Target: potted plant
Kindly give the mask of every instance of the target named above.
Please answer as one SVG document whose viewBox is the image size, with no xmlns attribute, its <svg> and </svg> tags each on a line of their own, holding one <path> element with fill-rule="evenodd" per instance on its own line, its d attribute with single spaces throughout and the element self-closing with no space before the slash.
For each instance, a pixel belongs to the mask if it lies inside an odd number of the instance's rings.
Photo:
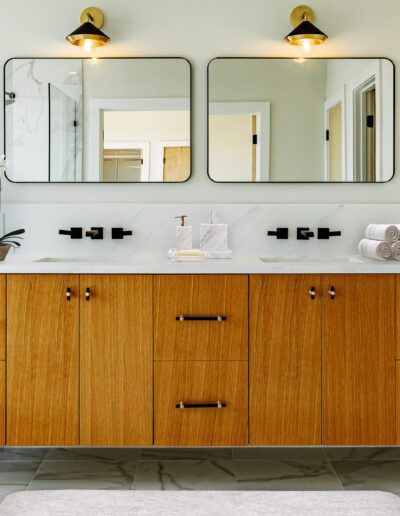
<svg viewBox="0 0 400 516">
<path fill-rule="evenodd" d="M 6 234 L 0 238 L 0 261 L 3 261 L 7 255 L 11 247 L 17 248 L 21 246 L 21 243 L 17 240 L 20 240 L 24 237 L 18 236 L 26 232 L 24 229 L 19 229 L 13 231 Z"/>
</svg>

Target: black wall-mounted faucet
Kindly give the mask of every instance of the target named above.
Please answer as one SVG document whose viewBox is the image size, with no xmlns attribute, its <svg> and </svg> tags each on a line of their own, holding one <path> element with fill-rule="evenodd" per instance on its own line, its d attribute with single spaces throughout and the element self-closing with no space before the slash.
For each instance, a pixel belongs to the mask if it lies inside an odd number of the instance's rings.
<svg viewBox="0 0 400 516">
<path fill-rule="evenodd" d="M 288 228 L 277 228 L 276 231 L 268 231 L 267 234 L 269 236 L 274 236 L 278 239 L 288 239 L 288 233 L 289 235 Z"/>
<path fill-rule="evenodd" d="M 328 239 L 331 237 L 337 236 L 341 236 L 341 231 L 330 231 L 330 228 L 318 228 L 318 239 Z"/>
<path fill-rule="evenodd" d="M 75 227 L 68 230 L 66 230 L 60 229 L 59 232 L 60 235 L 66 235 L 70 236 L 71 239 L 82 239 L 83 233 L 83 232 L 82 228 L 79 228 Z"/>
<path fill-rule="evenodd" d="M 132 230 L 125 230 L 122 228 L 112 228 L 111 232 L 112 238 L 113 239 L 123 239 L 125 235 L 126 236 L 130 236 L 134 233 L 133 232 Z"/>
<path fill-rule="evenodd" d="M 297 228 L 297 240 L 308 240 L 313 237 L 314 237 L 314 232 L 309 230 L 309 228 L 307 227 L 299 227 L 301 228 Z"/>
<path fill-rule="evenodd" d="M 103 227 L 91 227 L 91 229 L 90 231 L 86 231 L 85 235 L 86 237 L 90 237 L 93 240 L 102 240 L 103 238 Z"/>
</svg>

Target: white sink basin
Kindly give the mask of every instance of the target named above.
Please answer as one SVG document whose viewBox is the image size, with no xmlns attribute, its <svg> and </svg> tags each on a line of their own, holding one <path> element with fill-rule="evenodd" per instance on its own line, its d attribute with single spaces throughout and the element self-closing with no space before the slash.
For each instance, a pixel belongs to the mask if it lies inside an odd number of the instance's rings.
<svg viewBox="0 0 400 516">
<path fill-rule="evenodd" d="M 44 257 L 34 261 L 37 263 L 77 263 L 75 264 L 90 263 L 104 265 L 121 265 L 140 264 L 144 261 L 137 257 Z"/>
<path fill-rule="evenodd" d="M 266 256 L 260 256 L 259 259 L 265 263 L 278 264 L 308 264 L 306 263 L 314 264 L 318 263 L 319 264 L 350 264 L 365 263 L 362 259 L 358 257 L 348 256 L 326 256 L 322 257 L 304 256 L 284 256 L 280 257 Z"/>
</svg>

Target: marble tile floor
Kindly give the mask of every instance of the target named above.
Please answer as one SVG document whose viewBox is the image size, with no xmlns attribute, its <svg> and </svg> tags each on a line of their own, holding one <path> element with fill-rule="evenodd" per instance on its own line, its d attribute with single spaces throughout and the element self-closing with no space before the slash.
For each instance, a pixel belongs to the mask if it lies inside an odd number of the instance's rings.
<svg viewBox="0 0 400 516">
<path fill-rule="evenodd" d="M 202 490 L 382 490 L 400 494 L 400 448 L 293 448 L 187 449 L 87 448 L 0 448 L 0 499 L 12 492 L 23 490 L 51 489 Z"/>
</svg>

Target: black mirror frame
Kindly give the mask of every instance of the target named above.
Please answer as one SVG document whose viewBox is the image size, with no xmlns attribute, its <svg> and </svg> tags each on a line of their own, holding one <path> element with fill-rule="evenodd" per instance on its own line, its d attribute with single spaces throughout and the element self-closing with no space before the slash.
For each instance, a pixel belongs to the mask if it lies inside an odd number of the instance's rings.
<svg viewBox="0 0 400 516">
<path fill-rule="evenodd" d="M 232 60 L 236 59 L 245 60 L 293 60 L 297 57 L 271 57 L 227 56 L 229 57 L 220 56 L 212 59 L 208 62 L 207 69 L 207 173 L 208 177 L 213 183 L 220 184 L 236 184 L 241 185 L 245 184 L 264 185 L 276 185 L 307 184 L 322 184 L 327 185 L 331 184 L 340 185 L 348 185 L 363 184 L 367 185 L 376 184 L 387 184 L 395 177 L 395 164 L 396 118 L 396 82 L 395 75 L 396 69 L 394 61 L 390 58 L 386 57 L 359 57 L 355 56 L 347 57 L 307 57 L 307 60 L 315 59 L 332 60 L 340 60 L 360 59 L 366 60 L 373 59 L 377 59 L 389 61 L 393 67 L 393 175 L 386 181 L 369 182 L 361 181 L 354 181 L 350 182 L 342 181 L 267 181 L 260 182 L 246 181 L 241 182 L 235 181 L 217 181 L 210 176 L 209 134 L 209 125 L 210 89 L 210 66 L 214 61 L 221 60 Z"/>
<path fill-rule="evenodd" d="M 190 128 L 190 173 L 187 179 L 183 181 L 171 182 L 156 181 L 148 182 L 100 182 L 78 181 L 74 182 L 64 181 L 57 181 L 53 182 L 47 181 L 15 181 L 9 178 L 6 171 L 4 173 L 5 178 L 10 182 L 16 184 L 33 184 L 66 185 L 100 185 L 98 184 L 107 185 L 156 185 L 161 184 L 166 185 L 170 184 L 172 185 L 183 184 L 191 179 L 193 171 L 193 119 L 192 112 L 193 102 L 192 95 L 193 91 L 192 76 L 192 67 L 191 62 L 187 58 L 179 56 L 168 56 L 132 57 L 128 56 L 120 57 L 98 57 L 99 60 L 181 60 L 185 61 L 189 67 L 189 98 L 190 120 L 189 124 Z M 7 63 L 13 60 L 24 60 L 28 59 L 41 60 L 55 59 L 66 60 L 89 60 L 93 57 L 14 57 L 6 60 L 3 66 L 3 143 L 4 155 L 7 156 L 6 147 L 6 104 L 5 100 L 6 84 L 6 76 L 5 72 Z"/>
</svg>

